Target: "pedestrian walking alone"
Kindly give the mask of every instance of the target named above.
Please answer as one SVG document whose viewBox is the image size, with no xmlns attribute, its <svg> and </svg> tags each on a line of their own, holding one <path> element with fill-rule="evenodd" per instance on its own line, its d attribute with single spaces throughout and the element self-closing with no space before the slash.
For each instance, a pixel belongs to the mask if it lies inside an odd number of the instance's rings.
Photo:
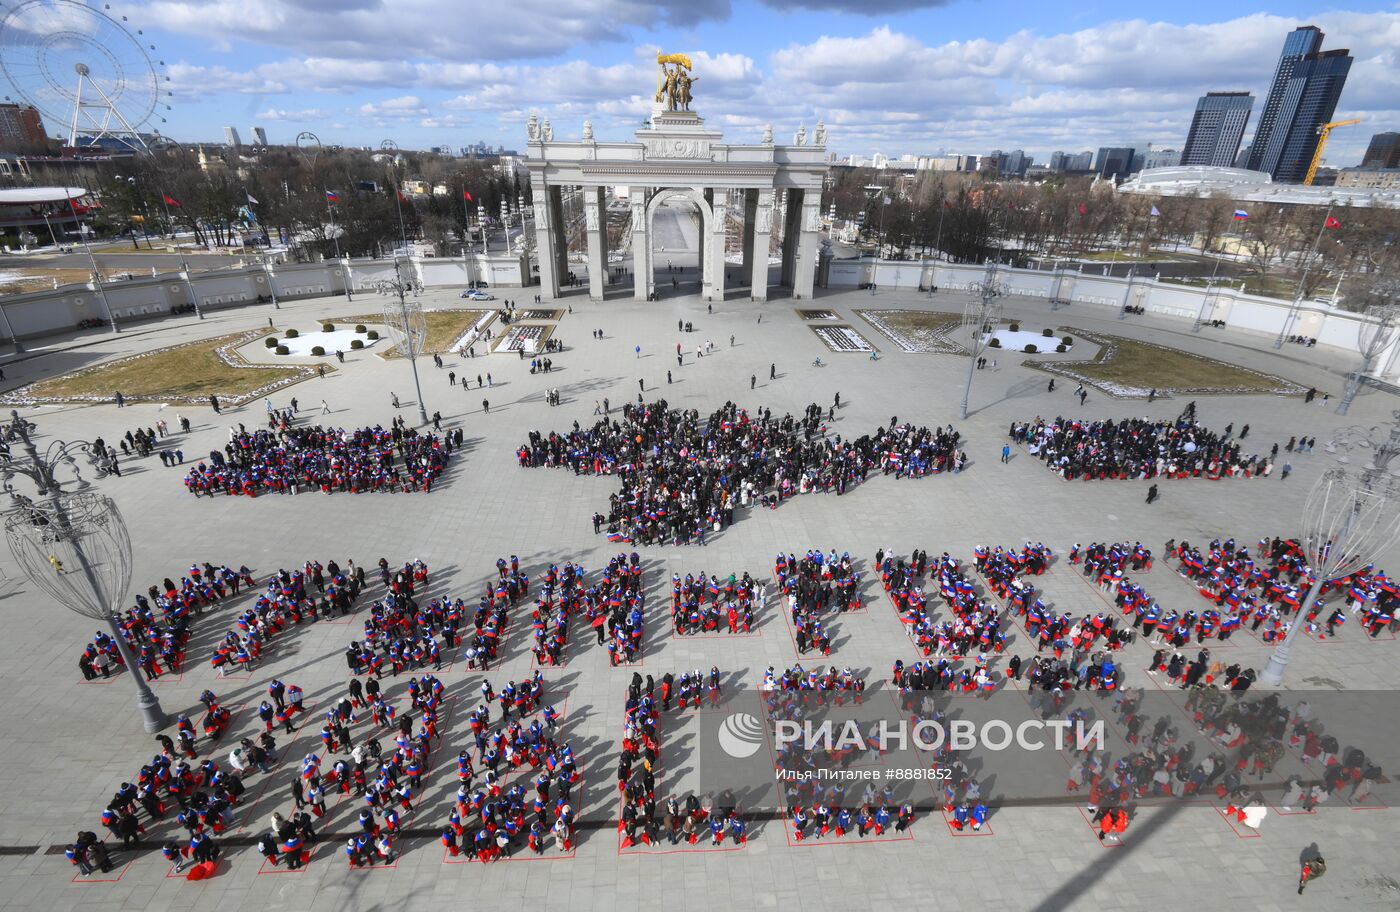
<svg viewBox="0 0 1400 912">
<path fill-rule="evenodd" d="M 1325 874 L 1326 864 L 1321 854 L 1317 856 L 1302 864 L 1301 872 L 1298 889 L 1298 894 L 1302 894 L 1306 886 L 1310 881 L 1318 879 Z"/>
</svg>

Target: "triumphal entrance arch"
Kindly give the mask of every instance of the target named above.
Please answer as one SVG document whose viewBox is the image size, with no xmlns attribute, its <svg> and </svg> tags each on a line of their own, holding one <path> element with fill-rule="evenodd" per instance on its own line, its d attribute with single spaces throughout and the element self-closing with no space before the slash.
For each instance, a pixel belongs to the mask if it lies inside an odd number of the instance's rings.
<svg viewBox="0 0 1400 912">
<path fill-rule="evenodd" d="M 626 188 L 627 226 L 634 261 L 628 281 L 637 300 L 650 300 L 656 295 L 654 227 L 657 210 L 667 204 L 686 203 L 698 210 L 698 272 L 702 297 L 715 301 L 724 299 L 728 275 L 735 285 L 747 285 L 754 300 L 768 299 L 770 255 L 775 237 L 781 240 L 779 283 L 799 299 L 811 297 L 817 263 L 821 192 L 826 171 L 826 126 L 818 122 L 810 139 L 801 127 L 790 145 L 775 144 L 771 126 L 752 144 L 728 143 L 692 109 L 692 84 L 700 80 L 686 55 L 658 55 L 658 85 L 650 119 L 631 142 L 601 142 L 594 139 L 591 123 L 585 122 L 580 140 L 556 140 L 550 122 L 531 115 L 528 124 L 528 164 L 532 191 L 540 284 L 545 297 L 557 297 L 568 274 L 568 236 L 581 228 L 586 240 L 589 297 L 601 300 L 612 276 L 615 289 L 620 270 L 609 266 L 608 233 L 609 188 Z M 726 262 L 726 240 L 732 231 L 742 239 L 742 263 Z"/>
</svg>

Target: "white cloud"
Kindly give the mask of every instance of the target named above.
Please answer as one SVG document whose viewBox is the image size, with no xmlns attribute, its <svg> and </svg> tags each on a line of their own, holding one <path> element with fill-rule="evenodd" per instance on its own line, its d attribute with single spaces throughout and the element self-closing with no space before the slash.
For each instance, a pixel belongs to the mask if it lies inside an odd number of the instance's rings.
<svg viewBox="0 0 1400 912">
<path fill-rule="evenodd" d="M 327 119 L 331 116 L 330 112 L 319 109 L 312 108 L 297 110 L 286 110 L 274 108 L 269 108 L 259 112 L 255 115 L 256 119 L 264 121 L 299 122 Z"/>
<path fill-rule="evenodd" d="M 672 26 L 691 26 L 704 21 L 728 19 L 731 0 L 663 0 L 657 4 L 643 0 L 517 0 L 511 3 L 463 3 L 458 0 L 356 0 L 344 3 L 333 0 L 156 0 L 128 11 L 135 23 L 205 37 L 210 34 L 317 55 L 387 60 L 421 58 L 456 59 L 465 54 L 497 60 L 558 55 L 584 44 L 623 40 L 633 30 Z"/>
<path fill-rule="evenodd" d="M 986 152 L 995 147 L 1020 148 L 1036 153 L 1131 142 L 1181 147 L 1198 95 L 1211 90 L 1250 90 L 1256 94 L 1256 119 L 1284 37 L 1299 22 L 1313 22 L 1327 31 L 1326 48 L 1349 47 L 1356 59 L 1337 116 L 1364 116 L 1365 124 L 1333 134 L 1330 161 L 1354 163 L 1371 133 L 1400 125 L 1400 12 L 1331 12 L 1300 20 L 1257 14 L 1206 24 L 1177 25 L 1133 19 L 1051 35 L 1022 30 L 1002 40 L 931 42 L 887 25 L 777 47 L 759 60 L 743 54 L 691 52 L 697 70 L 696 109 L 737 141 L 755 141 L 764 123 L 789 136 L 799 121 L 827 121 L 833 149 L 845 152 Z M 681 16 L 682 0 L 672 0 L 655 12 L 632 0 L 531 0 L 480 10 L 472 28 L 492 39 L 473 43 L 466 55 L 459 32 L 442 25 L 461 16 L 443 11 L 446 0 L 396 0 L 391 14 L 376 0 L 238 0 L 236 35 L 270 45 L 287 43 L 290 29 L 308 44 L 307 54 L 256 64 L 245 70 L 180 62 L 169 68 L 178 99 L 221 93 L 296 96 L 291 113 L 344 107 L 321 99 L 357 95 L 347 113 L 369 124 L 408 123 L 427 130 L 500 131 L 523 142 L 523 121 L 532 110 L 552 117 L 556 135 L 576 136 L 589 118 L 600 137 L 626 138 L 649 112 L 655 83 L 655 44 L 634 44 L 608 61 L 568 59 L 530 64 L 520 57 L 554 55 L 580 41 L 609 40 Z M 233 16 L 231 0 L 208 0 L 198 6 L 198 27 L 205 32 Z M 727 14 L 729 0 L 707 0 L 687 15 L 702 18 Z M 150 8 L 193 17 L 195 7 L 176 0 L 157 0 Z M 310 36 L 304 25 L 313 9 L 321 18 Z M 826 8 L 840 0 L 802 0 Z M 509 16 L 510 28 L 491 26 Z M 766 0 L 781 8 L 790 0 Z"/>
<path fill-rule="evenodd" d="M 380 120 L 397 119 L 409 120 L 423 117 L 428 114 L 428 109 L 417 95 L 408 95 L 377 102 L 367 103 L 359 107 L 358 112 L 361 116 L 373 118 Z"/>
</svg>

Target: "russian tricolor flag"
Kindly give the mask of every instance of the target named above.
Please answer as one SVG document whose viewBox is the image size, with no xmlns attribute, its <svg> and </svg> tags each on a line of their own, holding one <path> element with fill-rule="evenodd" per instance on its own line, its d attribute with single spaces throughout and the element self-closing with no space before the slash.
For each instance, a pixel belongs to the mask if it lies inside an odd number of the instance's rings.
<svg viewBox="0 0 1400 912">
<path fill-rule="evenodd" d="M 1244 210 L 1240 210 L 1236 209 L 1233 214 L 1233 219 L 1236 221 L 1243 221 L 1249 219 L 1249 214 Z"/>
<path fill-rule="evenodd" d="M 327 189 L 325 192 L 326 203 L 338 203 L 338 195 L 335 191 Z"/>
</svg>

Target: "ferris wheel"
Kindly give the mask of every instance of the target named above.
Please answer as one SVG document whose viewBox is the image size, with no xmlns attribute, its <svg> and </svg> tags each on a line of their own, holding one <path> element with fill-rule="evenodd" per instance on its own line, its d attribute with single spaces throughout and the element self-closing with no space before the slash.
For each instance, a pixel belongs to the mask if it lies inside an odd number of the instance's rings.
<svg viewBox="0 0 1400 912">
<path fill-rule="evenodd" d="M 139 29 L 128 28 L 126 16 L 112 16 L 110 5 L 99 9 L 80 0 L 0 0 L 0 68 L 11 89 L 5 100 L 34 106 L 47 121 L 65 126 L 69 146 L 77 146 L 80 138 L 90 146 L 109 138 L 138 151 L 148 148 L 142 131 L 159 133 L 170 95 L 163 63 L 154 56 L 155 48 Z"/>
</svg>

